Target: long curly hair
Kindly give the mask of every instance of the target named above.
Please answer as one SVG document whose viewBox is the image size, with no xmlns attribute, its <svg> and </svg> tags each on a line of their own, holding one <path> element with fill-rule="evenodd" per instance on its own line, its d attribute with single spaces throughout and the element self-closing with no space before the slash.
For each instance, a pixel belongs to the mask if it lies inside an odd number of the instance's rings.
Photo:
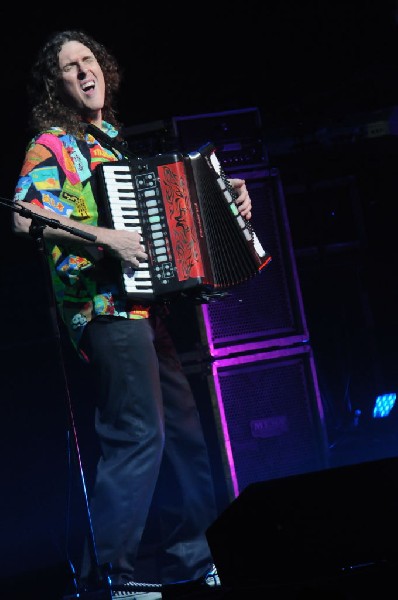
<svg viewBox="0 0 398 600">
<path fill-rule="evenodd" d="M 108 50 L 84 31 L 71 30 L 54 33 L 50 36 L 40 51 L 32 68 L 27 88 L 31 109 L 29 125 L 34 133 L 42 131 L 54 126 L 60 127 L 72 135 L 82 138 L 87 124 L 77 112 L 65 104 L 62 98 L 60 83 L 59 52 L 65 43 L 71 41 L 78 41 L 90 49 L 95 56 L 103 72 L 105 81 L 105 99 L 102 114 L 103 119 L 120 130 L 121 124 L 118 120 L 113 103 L 121 81 L 121 70 L 116 60 Z"/>
</svg>

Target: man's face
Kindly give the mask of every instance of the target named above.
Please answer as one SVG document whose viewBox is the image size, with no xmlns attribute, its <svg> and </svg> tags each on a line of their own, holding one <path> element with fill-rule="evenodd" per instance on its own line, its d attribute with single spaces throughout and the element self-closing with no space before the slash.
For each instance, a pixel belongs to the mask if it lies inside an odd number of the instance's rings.
<svg viewBox="0 0 398 600">
<path fill-rule="evenodd" d="M 103 72 L 94 55 L 91 50 L 78 41 L 68 41 L 62 47 L 59 53 L 59 64 L 65 102 L 70 106 L 74 106 L 80 114 L 93 120 L 98 120 L 101 116 L 101 112 L 104 105 L 105 91 L 105 84 Z"/>
</svg>

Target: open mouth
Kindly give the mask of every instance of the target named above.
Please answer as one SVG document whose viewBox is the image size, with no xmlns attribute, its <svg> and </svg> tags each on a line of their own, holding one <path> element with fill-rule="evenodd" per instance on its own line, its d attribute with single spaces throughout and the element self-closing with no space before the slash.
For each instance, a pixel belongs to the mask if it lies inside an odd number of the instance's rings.
<svg viewBox="0 0 398 600">
<path fill-rule="evenodd" d="M 81 86 L 82 91 L 85 93 L 89 93 L 94 90 L 95 86 L 95 85 L 94 81 L 90 81 L 85 83 Z"/>
</svg>

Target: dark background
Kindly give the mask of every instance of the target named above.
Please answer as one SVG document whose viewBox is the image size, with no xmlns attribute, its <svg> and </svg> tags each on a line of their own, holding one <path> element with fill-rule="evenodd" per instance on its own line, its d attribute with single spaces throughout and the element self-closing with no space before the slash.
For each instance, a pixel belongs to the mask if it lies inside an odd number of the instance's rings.
<svg viewBox="0 0 398 600">
<path fill-rule="evenodd" d="M 141 3 L 119 2 L 116 11 L 92 13 L 91 9 L 79 6 L 78 15 L 69 10 L 59 14 L 53 9 L 41 10 L 26 9 L 20 16 L 12 5 L 1 10 L 2 34 L 0 40 L 3 58 L 2 128 L 13 154 L 3 167 L 2 188 L 5 193 L 12 187 L 26 139 L 25 82 L 33 57 L 49 32 L 66 28 L 84 28 L 105 43 L 116 56 L 124 70 L 124 81 L 119 103 L 119 115 L 126 126 L 174 116 L 205 113 L 255 106 L 262 110 L 265 140 L 272 131 L 279 134 L 328 126 L 354 113 L 392 106 L 397 102 L 397 19 L 395 1 L 383 0 L 375 5 L 370 2 L 307 2 L 303 5 L 289 0 L 277 2 L 253 2 L 221 4 L 205 2 L 191 6 L 185 2 L 162 3 L 155 9 Z"/>
<path fill-rule="evenodd" d="M 49 32 L 67 28 L 83 28 L 110 47 L 125 71 L 118 107 L 121 120 L 127 127 L 185 116 L 257 107 L 261 115 L 261 133 L 268 163 L 280 170 L 304 303 L 325 408 L 332 460 L 337 464 L 395 454 L 398 450 L 395 414 L 382 424 L 373 422 L 371 414 L 376 393 L 398 390 L 397 351 L 398 317 L 396 219 L 398 136 L 398 29 L 398 12 L 395 2 L 297 2 L 282 0 L 271 3 L 167 3 L 159 6 L 120 2 L 110 10 L 69 5 L 17 12 L 13 7 L 2 8 L 0 46 L 2 86 L 0 196 L 11 199 L 28 138 L 25 84 L 33 57 Z M 58 563 L 64 558 L 64 549 L 65 497 L 72 477 L 72 489 L 79 490 L 78 469 L 65 463 L 71 442 L 64 428 L 70 414 L 56 335 L 48 311 L 48 296 L 33 247 L 11 236 L 8 208 L 2 208 L 0 252 L 2 334 L 0 343 L 2 427 L 3 549 L 2 577 Z M 90 433 L 80 437 L 90 479 L 93 441 L 89 426 L 92 406 L 75 407 L 79 430 Z M 69 384 L 77 396 L 89 397 L 77 365 Z M 79 538 L 82 517 L 68 527 Z"/>
</svg>

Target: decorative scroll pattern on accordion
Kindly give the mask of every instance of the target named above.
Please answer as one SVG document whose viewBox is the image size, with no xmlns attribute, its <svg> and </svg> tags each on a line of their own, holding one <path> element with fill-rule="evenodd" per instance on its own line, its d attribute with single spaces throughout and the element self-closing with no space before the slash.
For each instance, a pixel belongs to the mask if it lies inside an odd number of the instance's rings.
<svg viewBox="0 0 398 600">
<path fill-rule="evenodd" d="M 271 259 L 269 253 L 264 250 L 250 226 L 250 222 L 240 216 L 234 201 L 234 193 L 224 173 L 220 170 L 213 148 L 209 145 L 198 151 L 187 154 L 175 153 L 161 154 L 150 158 L 104 163 L 97 166 L 104 203 L 106 225 L 118 229 L 140 229 L 149 260 L 135 270 L 120 267 L 125 293 L 133 300 L 155 300 L 174 295 L 182 295 L 205 298 L 209 293 L 225 290 L 246 280 L 258 273 Z"/>
</svg>

